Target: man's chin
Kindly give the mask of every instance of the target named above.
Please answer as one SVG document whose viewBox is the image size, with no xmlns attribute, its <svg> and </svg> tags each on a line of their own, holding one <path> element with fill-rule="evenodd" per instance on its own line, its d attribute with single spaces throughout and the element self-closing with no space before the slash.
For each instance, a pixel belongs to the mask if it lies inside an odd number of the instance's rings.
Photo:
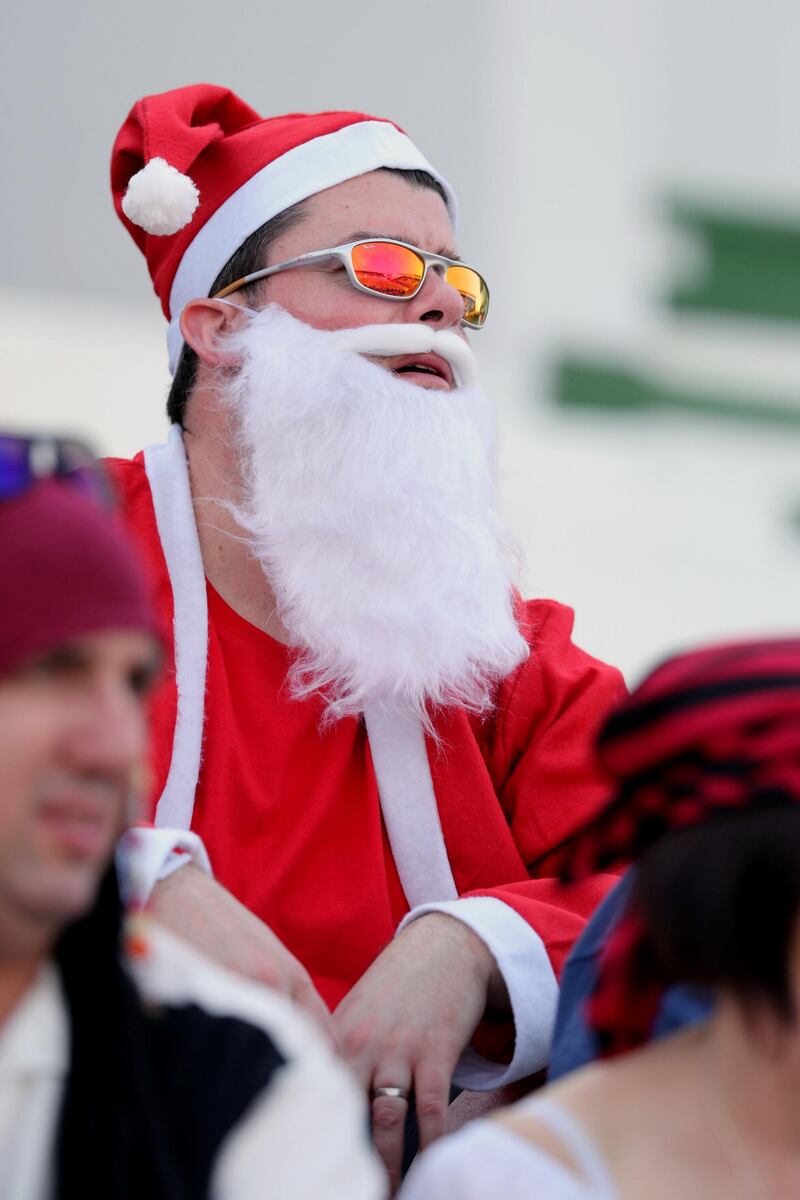
<svg viewBox="0 0 800 1200">
<path fill-rule="evenodd" d="M 101 876 L 107 864 L 100 865 L 57 863 L 50 862 L 30 871 L 26 879 L 19 881 L 18 887 L 9 889 L 11 896 L 16 891 L 16 901 L 20 911 L 25 912 L 33 919 L 57 930 L 85 915 L 95 902 Z"/>
</svg>

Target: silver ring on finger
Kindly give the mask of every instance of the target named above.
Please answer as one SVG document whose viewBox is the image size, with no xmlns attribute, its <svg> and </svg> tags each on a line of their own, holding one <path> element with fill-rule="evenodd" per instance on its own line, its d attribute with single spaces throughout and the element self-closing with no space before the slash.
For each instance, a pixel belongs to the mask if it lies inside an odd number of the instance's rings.
<svg viewBox="0 0 800 1200">
<path fill-rule="evenodd" d="M 408 1089 L 397 1086 L 385 1086 L 383 1087 L 374 1087 L 372 1090 L 372 1098 L 376 1099 L 380 1097 L 394 1098 L 408 1101 L 410 1093 Z"/>
</svg>

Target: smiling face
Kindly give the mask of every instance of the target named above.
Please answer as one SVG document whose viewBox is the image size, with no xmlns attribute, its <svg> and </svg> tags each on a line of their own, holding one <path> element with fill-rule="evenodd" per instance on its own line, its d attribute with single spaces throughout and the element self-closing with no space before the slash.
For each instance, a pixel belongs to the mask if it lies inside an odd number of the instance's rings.
<svg viewBox="0 0 800 1200">
<path fill-rule="evenodd" d="M 268 266 L 314 250 L 324 249 L 365 238 L 392 238 L 447 257 L 456 257 L 453 227 L 444 202 L 436 191 L 411 184 L 395 173 L 376 171 L 351 179 L 315 195 L 305 202 L 303 219 L 271 243 Z M 344 266 L 337 262 L 322 267 L 282 272 L 263 281 L 257 294 L 259 304 L 275 303 L 306 324 L 325 330 L 345 329 L 376 324 L 424 322 L 434 329 L 459 332 L 464 303 L 457 290 L 445 282 L 440 271 L 430 267 L 421 290 L 411 299 L 397 303 L 356 289 L 350 284 Z M 436 355 L 405 356 L 374 359 L 382 366 L 401 373 L 406 380 L 435 390 L 449 390 L 453 383 L 449 366 Z"/>
<path fill-rule="evenodd" d="M 152 638 L 139 631 L 106 631 L 78 637 L 13 675 L 0 680 L 0 912 L 56 931 L 89 908 L 118 836 L 128 822 L 134 770 L 142 763 L 147 745 L 144 700 L 158 662 Z"/>
</svg>

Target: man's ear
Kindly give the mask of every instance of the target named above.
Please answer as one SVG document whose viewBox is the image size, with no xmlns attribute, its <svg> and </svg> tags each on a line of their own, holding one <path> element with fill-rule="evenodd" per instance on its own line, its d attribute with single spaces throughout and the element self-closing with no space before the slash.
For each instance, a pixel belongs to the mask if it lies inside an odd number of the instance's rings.
<svg viewBox="0 0 800 1200">
<path fill-rule="evenodd" d="M 203 363 L 211 367 L 236 365 L 238 361 L 237 355 L 220 347 L 220 340 L 224 334 L 240 326 L 246 315 L 232 304 L 208 298 L 199 298 L 188 301 L 180 317 L 180 328 L 184 339 Z"/>
</svg>

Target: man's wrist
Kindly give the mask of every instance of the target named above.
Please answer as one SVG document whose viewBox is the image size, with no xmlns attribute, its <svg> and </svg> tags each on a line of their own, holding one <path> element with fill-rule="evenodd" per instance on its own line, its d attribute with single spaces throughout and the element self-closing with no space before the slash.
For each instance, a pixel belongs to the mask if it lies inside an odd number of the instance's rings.
<svg viewBox="0 0 800 1200">
<path fill-rule="evenodd" d="M 487 1090 L 513 1082 L 539 1070 L 546 1064 L 554 1020 L 558 993 L 557 983 L 542 939 L 526 920 L 497 896 L 472 895 L 453 901 L 431 902 L 412 909 L 401 922 L 398 933 L 432 915 L 449 915 L 468 926 L 491 952 L 507 985 L 509 1004 L 501 1007 L 501 1013 L 510 1013 L 514 1026 L 513 1056 L 511 1062 L 504 1066 L 482 1057 L 469 1047 L 462 1056 L 454 1076 L 457 1085 L 475 1090 Z"/>
<path fill-rule="evenodd" d="M 486 1006 L 505 1013 L 510 1011 L 508 993 L 505 983 L 492 953 L 485 941 L 463 921 L 447 912 L 434 911 L 427 913 L 405 926 L 400 936 L 414 936 L 431 937 L 431 946 L 433 950 L 440 937 L 444 936 L 459 944 L 460 951 L 473 966 L 476 980 L 485 991 Z"/>
</svg>

